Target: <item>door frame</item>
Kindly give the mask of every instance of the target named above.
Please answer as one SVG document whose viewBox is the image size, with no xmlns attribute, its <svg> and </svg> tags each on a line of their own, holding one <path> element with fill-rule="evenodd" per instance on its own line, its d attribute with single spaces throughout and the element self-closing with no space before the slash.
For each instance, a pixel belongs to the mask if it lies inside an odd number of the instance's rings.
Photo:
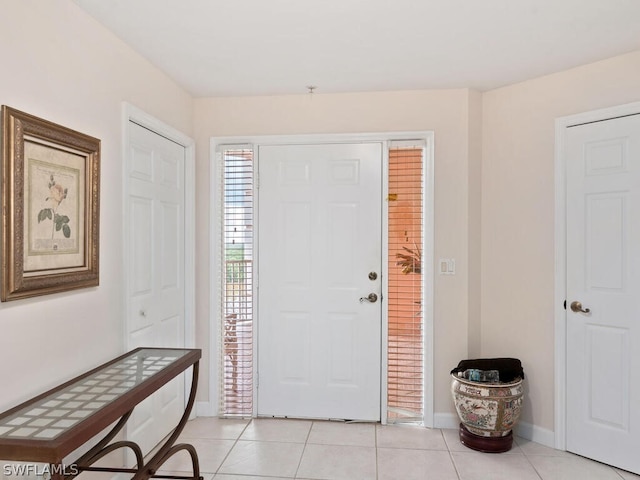
<svg viewBox="0 0 640 480">
<path fill-rule="evenodd" d="M 184 233 L 184 296 L 185 303 L 184 312 L 184 348 L 191 348 L 195 347 L 195 141 L 186 135 L 142 110 L 127 102 L 123 102 L 122 115 L 122 178 L 123 194 L 122 215 L 124 227 L 122 232 L 123 258 L 122 268 L 125 273 L 129 264 L 129 251 L 127 247 L 129 218 L 128 205 L 129 190 L 128 173 L 131 159 L 128 149 L 130 138 L 129 121 L 133 122 L 145 128 L 182 146 L 185 150 L 184 175 L 185 184 L 184 215 L 185 228 Z M 128 303 L 128 274 L 123 280 L 122 294 L 124 299 L 122 307 L 122 314 L 124 319 L 122 337 L 126 349 L 128 326 L 130 321 Z M 190 387 L 190 381 L 185 381 L 185 403 L 187 400 Z"/>
<path fill-rule="evenodd" d="M 210 276 L 210 306 L 218 303 L 220 286 L 218 277 L 221 259 L 215 252 L 221 251 L 220 239 L 217 233 L 220 219 L 216 206 L 221 196 L 218 174 L 218 147 L 224 145 L 252 146 L 256 154 L 254 172 L 254 213 L 256 228 L 253 236 L 256 269 L 253 286 L 254 310 L 257 319 L 259 310 L 257 290 L 259 283 L 259 272 L 257 268 L 260 253 L 257 247 L 259 243 L 259 208 L 255 174 L 259 168 L 258 147 L 262 145 L 289 145 L 355 143 L 383 143 L 381 212 L 382 216 L 382 292 L 385 297 L 388 292 L 387 258 L 388 246 L 388 215 L 387 204 L 384 200 L 388 194 L 388 147 L 391 140 L 419 140 L 425 142 L 425 173 L 424 196 L 425 208 L 423 216 L 425 252 L 428 267 L 423 275 L 423 295 L 424 333 L 424 424 L 428 427 L 434 427 L 434 323 L 433 319 L 434 279 L 434 131 L 408 131 L 404 132 L 392 132 L 348 134 L 259 135 L 253 136 L 212 137 L 210 141 L 210 241 L 211 263 Z M 209 400 L 210 410 L 213 415 L 218 415 L 219 383 L 219 327 L 221 320 L 218 310 L 211 307 L 209 321 L 210 343 L 209 374 Z M 387 411 L 387 344 L 388 314 L 384 307 L 382 311 L 380 390 L 382 423 L 386 423 Z M 258 329 L 254 329 L 254 360 L 257 366 Z M 257 382 L 254 383 L 254 417 L 257 410 Z M 256 367 L 254 376 L 260 375 Z"/>
<path fill-rule="evenodd" d="M 557 118 L 555 122 L 555 258 L 554 291 L 555 382 L 554 420 L 555 448 L 561 450 L 566 450 L 566 435 L 567 401 L 566 397 L 567 381 L 567 353 L 566 342 L 567 312 L 564 306 L 566 298 L 566 281 L 567 277 L 566 264 L 567 239 L 566 230 L 566 181 L 566 129 L 573 126 L 607 120 L 631 115 L 640 114 L 640 102 L 625 104 Z"/>
</svg>

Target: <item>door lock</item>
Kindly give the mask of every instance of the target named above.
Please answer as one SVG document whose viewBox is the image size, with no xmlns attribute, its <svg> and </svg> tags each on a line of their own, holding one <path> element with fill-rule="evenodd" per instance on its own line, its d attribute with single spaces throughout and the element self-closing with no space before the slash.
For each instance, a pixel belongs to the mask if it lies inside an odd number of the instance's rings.
<svg viewBox="0 0 640 480">
<path fill-rule="evenodd" d="M 371 303 L 375 303 L 377 301 L 378 297 L 375 293 L 371 293 L 366 297 L 362 297 L 359 299 L 360 303 L 367 301 Z"/>
<path fill-rule="evenodd" d="M 377 273 L 372 271 L 368 275 L 369 280 L 373 280 L 372 281 L 376 280 L 378 276 Z"/>
</svg>

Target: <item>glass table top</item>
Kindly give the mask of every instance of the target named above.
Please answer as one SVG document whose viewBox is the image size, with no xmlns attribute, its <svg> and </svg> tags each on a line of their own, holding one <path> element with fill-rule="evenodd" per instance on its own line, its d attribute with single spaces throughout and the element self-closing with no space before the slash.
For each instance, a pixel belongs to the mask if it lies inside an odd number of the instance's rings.
<svg viewBox="0 0 640 480">
<path fill-rule="evenodd" d="M 47 396 L 0 420 L 0 438 L 52 440 L 87 417 L 104 407 L 154 375 L 158 373 L 189 352 L 189 350 L 173 349 L 142 349 L 133 352 L 116 362 L 106 366 L 87 376 Z"/>
</svg>

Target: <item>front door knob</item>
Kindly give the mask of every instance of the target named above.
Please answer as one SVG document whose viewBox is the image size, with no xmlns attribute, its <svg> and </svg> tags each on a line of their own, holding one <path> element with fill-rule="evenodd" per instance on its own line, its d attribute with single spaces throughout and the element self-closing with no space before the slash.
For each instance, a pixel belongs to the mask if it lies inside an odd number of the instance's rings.
<svg viewBox="0 0 640 480">
<path fill-rule="evenodd" d="M 589 308 L 583 309 L 581 302 L 577 301 L 573 301 L 570 305 L 570 307 L 573 312 L 580 313 L 590 313 L 590 309 Z"/>
<path fill-rule="evenodd" d="M 375 293 L 371 293 L 366 297 L 362 297 L 359 299 L 360 303 L 364 303 L 362 302 L 367 301 L 371 303 L 375 303 L 377 301 L 378 297 Z"/>
</svg>

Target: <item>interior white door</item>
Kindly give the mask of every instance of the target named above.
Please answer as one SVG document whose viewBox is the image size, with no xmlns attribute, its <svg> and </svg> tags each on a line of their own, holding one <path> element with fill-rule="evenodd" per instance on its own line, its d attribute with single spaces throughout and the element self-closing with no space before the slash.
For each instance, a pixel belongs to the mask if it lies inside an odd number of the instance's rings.
<svg viewBox="0 0 640 480">
<path fill-rule="evenodd" d="M 567 450 L 640 474 L 640 324 L 640 303 L 637 296 L 640 291 L 640 114 L 571 127 L 566 131 L 567 145 Z"/>
<path fill-rule="evenodd" d="M 126 245 L 128 262 L 127 267 L 127 346 L 129 350 L 140 346 L 151 347 L 184 347 L 185 309 L 184 275 L 185 267 L 184 244 L 185 180 L 185 148 L 174 142 L 133 122 L 129 122 L 129 156 L 127 160 L 128 196 L 126 200 L 128 212 L 127 239 Z M 127 425 L 127 437 L 141 445 L 143 452 L 147 452 L 174 428 L 184 410 L 184 379 L 182 374 L 139 405 Z"/>
<path fill-rule="evenodd" d="M 381 334 L 381 190 L 382 146 L 378 143 L 359 144 L 285 145 L 259 147 L 259 359 L 258 414 L 268 416 L 373 420 L 380 420 Z M 372 293 L 379 297 L 375 302 L 364 298 Z M 374 281 L 368 277 L 371 271 L 378 275 Z"/>
</svg>

